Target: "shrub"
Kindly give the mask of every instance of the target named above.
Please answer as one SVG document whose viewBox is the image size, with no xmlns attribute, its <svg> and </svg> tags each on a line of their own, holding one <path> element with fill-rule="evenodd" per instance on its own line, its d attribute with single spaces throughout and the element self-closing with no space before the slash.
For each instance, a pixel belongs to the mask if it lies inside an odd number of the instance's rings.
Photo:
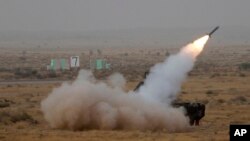
<svg viewBox="0 0 250 141">
<path fill-rule="evenodd" d="M 10 119 L 10 120 L 15 123 L 21 121 L 33 121 L 33 118 L 31 116 L 24 112 L 20 113 L 13 114 Z"/>
<path fill-rule="evenodd" d="M 12 123 L 16 123 L 21 121 L 25 121 L 33 124 L 37 124 L 38 122 L 31 117 L 33 116 L 31 116 L 25 112 L 16 112 L 10 111 L 12 112 L 6 111 L 1 111 L 0 114 L 0 122 L 2 122 L 6 124 Z"/>
<path fill-rule="evenodd" d="M 243 73 L 240 73 L 239 76 L 241 77 L 245 77 L 247 76 Z"/>
<path fill-rule="evenodd" d="M 124 53 L 124 56 L 128 56 L 128 53 Z"/>
<path fill-rule="evenodd" d="M 20 77 L 24 78 L 32 76 L 35 76 L 37 74 L 37 70 L 34 70 L 30 68 L 26 68 L 20 69 L 22 68 L 17 68 L 14 70 L 14 74 L 17 76 L 21 76 Z"/>
<path fill-rule="evenodd" d="M 220 103 L 225 103 L 225 100 L 221 99 L 218 99 L 217 102 Z"/>
<path fill-rule="evenodd" d="M 239 64 L 239 69 L 242 70 L 250 70 L 250 63 L 246 62 L 248 63 L 243 63 Z"/>
<path fill-rule="evenodd" d="M 220 73 L 215 73 L 211 75 L 210 78 L 218 77 L 221 76 Z"/>
<path fill-rule="evenodd" d="M 0 108 L 3 108 L 11 106 L 10 105 L 10 104 L 6 102 L 0 101 Z"/>
<path fill-rule="evenodd" d="M 247 101 L 247 99 L 243 96 L 238 96 L 236 97 L 231 99 L 232 102 L 238 103 L 243 104 L 241 103 L 246 103 Z"/>
<path fill-rule="evenodd" d="M 55 71 L 51 71 L 48 75 L 49 78 L 56 78 L 57 77 L 57 73 Z"/>
<path fill-rule="evenodd" d="M 206 91 L 206 94 L 210 95 L 208 94 L 213 94 L 215 93 L 211 90 L 207 90 L 209 91 Z"/>
</svg>

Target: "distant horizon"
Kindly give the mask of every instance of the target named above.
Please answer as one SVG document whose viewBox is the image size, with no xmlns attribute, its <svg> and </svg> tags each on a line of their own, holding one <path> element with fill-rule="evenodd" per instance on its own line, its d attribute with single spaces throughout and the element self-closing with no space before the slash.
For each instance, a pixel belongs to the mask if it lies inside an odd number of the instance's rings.
<svg viewBox="0 0 250 141">
<path fill-rule="evenodd" d="M 197 38 L 206 34 L 211 31 L 214 27 L 208 27 L 204 28 L 180 28 L 172 29 L 150 28 L 142 28 L 126 29 L 112 30 L 90 31 L 0 31 L 0 46 L 26 46 L 31 44 L 32 46 L 36 47 L 38 46 L 43 47 L 44 45 L 49 46 L 56 46 L 65 47 L 69 46 L 98 47 L 146 47 L 154 46 L 152 47 L 175 46 L 180 47 L 192 41 Z M 222 27 L 214 34 L 209 42 L 208 46 L 218 46 L 241 45 L 250 45 L 250 28 L 244 29 L 246 28 L 236 27 L 235 28 L 229 27 Z"/>
</svg>

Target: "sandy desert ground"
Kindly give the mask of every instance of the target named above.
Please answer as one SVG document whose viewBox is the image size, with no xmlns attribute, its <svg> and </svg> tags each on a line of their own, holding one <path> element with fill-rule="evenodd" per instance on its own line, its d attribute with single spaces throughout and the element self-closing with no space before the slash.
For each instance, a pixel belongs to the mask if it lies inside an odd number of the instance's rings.
<svg viewBox="0 0 250 141">
<path fill-rule="evenodd" d="M 190 73 L 179 94 L 178 99 L 185 101 L 200 102 L 206 104 L 206 115 L 202 120 L 200 126 L 190 127 L 189 131 L 176 133 L 170 133 L 166 131 L 147 131 L 129 130 L 107 131 L 94 130 L 74 131 L 55 129 L 51 129 L 45 120 L 40 109 L 41 100 L 45 98 L 54 88 L 59 86 L 60 82 L 47 83 L 48 81 L 55 80 L 73 80 L 76 74 L 71 72 L 58 73 L 55 77 L 51 77 L 46 70 L 46 66 L 52 58 L 66 58 L 72 55 L 79 55 L 81 58 L 81 64 L 82 68 L 89 69 L 89 59 L 96 58 L 108 58 L 112 65 L 112 70 L 105 72 L 95 72 L 96 75 L 102 79 L 113 72 L 121 72 L 128 79 L 127 90 L 133 89 L 142 78 L 143 72 L 147 70 L 154 64 L 161 61 L 165 58 L 167 53 L 173 54 L 179 50 L 175 48 L 164 49 L 166 48 L 124 48 L 116 49 L 108 48 L 102 49 L 101 55 L 95 52 L 92 56 L 89 49 L 71 49 L 55 48 L 57 49 L 29 48 L 2 48 L 0 54 L 1 65 L 0 76 L 0 140 L 7 141 L 31 141 L 50 140 L 52 141 L 71 140 L 75 141 L 80 140 L 89 140 L 93 141 L 104 140 L 133 140 L 152 141 L 156 140 L 173 141 L 206 141 L 229 140 L 229 125 L 232 123 L 250 124 L 250 84 L 250 75 L 249 70 L 240 70 L 239 65 L 243 63 L 250 63 L 249 46 L 227 46 L 225 47 L 209 47 L 199 56 L 193 71 Z M 31 73 L 27 76 L 21 73 L 15 73 L 25 68 L 30 68 L 36 72 Z M 40 81 L 47 80 L 40 83 L 32 83 L 36 80 Z M 20 82 L 20 80 L 29 80 L 26 83 Z"/>
</svg>

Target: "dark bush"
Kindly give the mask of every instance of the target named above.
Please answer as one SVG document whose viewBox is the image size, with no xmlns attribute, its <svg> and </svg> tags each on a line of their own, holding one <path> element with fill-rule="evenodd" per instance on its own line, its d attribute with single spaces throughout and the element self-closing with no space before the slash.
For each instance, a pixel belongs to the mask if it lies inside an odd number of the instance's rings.
<svg viewBox="0 0 250 141">
<path fill-rule="evenodd" d="M 3 122 L 7 121 L 5 119 L 9 118 L 10 116 L 10 114 L 9 113 L 5 111 L 1 111 L 0 114 L 0 123 Z"/>
<path fill-rule="evenodd" d="M 11 70 L 3 67 L 2 67 L 0 68 L 0 72 L 9 72 Z"/>
<path fill-rule="evenodd" d="M 5 124 L 16 123 L 21 121 L 25 121 L 33 124 L 37 124 L 38 122 L 31 117 L 33 116 L 31 116 L 25 112 L 15 111 L 17 112 L 10 111 L 12 112 L 8 111 L 1 111 L 0 114 L 0 124 L 1 122 Z"/>
<path fill-rule="evenodd" d="M 209 91 L 206 91 L 206 94 L 210 95 L 208 94 L 213 94 L 215 93 L 211 90 L 207 90 Z"/>
<path fill-rule="evenodd" d="M 250 70 L 250 63 L 246 62 L 248 63 L 243 63 L 239 64 L 239 69 L 242 70 Z"/>
<path fill-rule="evenodd" d="M 211 75 L 210 78 L 218 77 L 221 76 L 220 73 L 215 73 Z"/>
<path fill-rule="evenodd" d="M 247 76 L 243 73 L 240 73 L 239 76 L 241 77 L 245 77 Z"/>
<path fill-rule="evenodd" d="M 242 104 L 247 102 L 248 101 L 247 98 L 246 98 L 243 96 L 238 96 L 236 97 L 231 99 L 231 101 L 235 103 L 239 103 Z"/>
<path fill-rule="evenodd" d="M 14 69 L 14 73 L 15 75 L 20 77 L 23 78 L 30 77 L 31 76 L 35 76 L 37 74 L 37 70 L 35 70 L 31 68 L 21 68 L 23 69 L 19 68 L 15 68 L 17 69 Z"/>
<path fill-rule="evenodd" d="M 124 53 L 124 56 L 128 56 L 128 53 Z"/>
<path fill-rule="evenodd" d="M 102 55 L 102 51 L 99 49 L 97 49 L 97 51 L 98 55 Z"/>
<path fill-rule="evenodd" d="M 37 74 L 37 70 L 33 70 L 31 71 L 32 75 L 36 75 Z"/>
<path fill-rule="evenodd" d="M 11 105 L 7 102 L 0 101 L 0 108 L 10 107 L 9 106 Z"/>
<path fill-rule="evenodd" d="M 39 79 L 44 79 L 46 77 L 39 73 L 37 75 L 36 73 L 36 78 Z"/>
<path fill-rule="evenodd" d="M 56 78 L 57 76 L 56 72 L 55 71 L 51 71 L 48 75 L 48 77 L 52 78 Z"/>
<path fill-rule="evenodd" d="M 10 120 L 15 123 L 21 121 L 33 121 L 33 118 L 31 116 L 24 112 L 20 113 L 13 114 L 10 119 Z"/>
<path fill-rule="evenodd" d="M 220 103 L 225 103 L 225 100 L 221 99 L 218 99 L 217 102 Z"/>
</svg>

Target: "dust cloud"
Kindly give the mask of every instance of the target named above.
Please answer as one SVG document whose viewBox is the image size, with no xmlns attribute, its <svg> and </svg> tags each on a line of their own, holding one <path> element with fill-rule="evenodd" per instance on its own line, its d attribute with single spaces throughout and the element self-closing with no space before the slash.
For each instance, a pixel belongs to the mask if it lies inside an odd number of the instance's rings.
<svg viewBox="0 0 250 141">
<path fill-rule="evenodd" d="M 91 72 L 87 70 L 81 70 L 76 80 L 71 83 L 64 83 L 59 87 L 54 89 L 41 103 L 41 109 L 47 122 L 53 128 L 76 130 L 96 129 L 107 130 L 116 130 L 120 129 L 137 130 L 166 130 L 170 132 L 186 131 L 189 127 L 189 123 L 188 119 L 185 115 L 184 109 L 180 108 L 175 108 L 171 106 L 171 102 L 175 99 L 180 89 L 181 85 L 185 79 L 188 73 L 192 68 L 194 64 L 196 56 L 201 52 L 203 47 L 208 39 L 209 38 L 205 36 L 182 48 L 180 52 L 167 58 L 164 62 L 157 64 L 150 69 L 150 73 L 146 79 L 144 85 L 136 92 L 132 91 L 126 92 L 124 89 L 126 82 L 125 78 L 119 73 L 115 73 L 108 78 L 106 82 L 96 80 Z"/>
</svg>

